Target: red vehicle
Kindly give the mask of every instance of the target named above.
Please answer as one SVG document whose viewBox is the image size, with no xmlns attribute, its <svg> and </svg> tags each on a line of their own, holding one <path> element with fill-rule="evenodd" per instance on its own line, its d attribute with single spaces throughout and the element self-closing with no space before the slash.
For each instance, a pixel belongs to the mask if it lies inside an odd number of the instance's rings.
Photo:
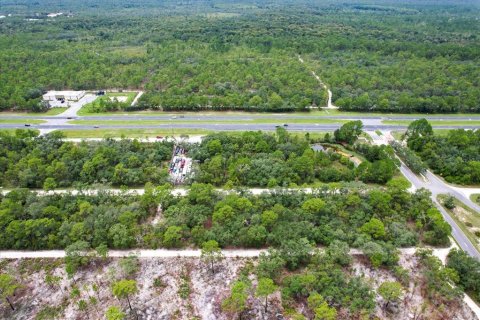
<svg viewBox="0 0 480 320">
<path fill-rule="evenodd" d="M 156 136 L 156 139 L 163 139 L 163 136 Z"/>
</svg>

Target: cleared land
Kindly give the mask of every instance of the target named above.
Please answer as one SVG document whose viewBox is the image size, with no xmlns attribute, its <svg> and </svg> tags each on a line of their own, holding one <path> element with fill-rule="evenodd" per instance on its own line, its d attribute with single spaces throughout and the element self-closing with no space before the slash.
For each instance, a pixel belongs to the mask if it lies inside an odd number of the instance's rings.
<svg viewBox="0 0 480 320">
<path fill-rule="evenodd" d="M 264 314 L 265 300 L 254 295 L 259 280 L 253 271 L 258 260 L 245 258 L 228 258 L 216 264 L 216 271 L 213 275 L 199 258 L 158 258 L 140 259 L 135 263 L 136 267 L 130 272 L 122 266 L 120 258 L 109 258 L 104 261 L 98 261 L 79 271 L 75 276 L 75 281 L 67 277 L 63 259 L 38 259 L 4 260 L 0 266 L 1 271 L 16 270 L 21 276 L 22 286 L 10 300 L 17 310 L 12 311 L 5 302 L 0 309 L 0 318 L 43 319 L 103 319 L 107 309 L 112 306 L 117 306 L 133 319 L 137 314 L 140 319 L 162 319 L 166 318 L 183 319 L 208 319 L 229 320 L 239 317 L 235 312 L 229 313 L 222 307 L 222 303 L 229 295 L 234 281 L 248 276 L 252 287 L 248 294 L 243 315 L 243 319 L 276 319 L 275 314 L 283 314 L 286 318 L 308 311 L 305 301 L 296 301 L 287 305 L 282 303 L 280 288 L 268 297 L 268 313 Z M 436 308 L 429 300 L 420 283 L 424 283 L 424 278 L 419 270 L 419 260 L 413 255 L 402 255 L 399 263 L 410 275 L 401 304 L 395 307 L 395 319 L 410 319 L 410 315 L 415 314 L 432 319 L 453 318 L 464 320 L 474 320 L 475 316 L 464 302 L 460 301 L 445 308 Z M 383 281 L 397 281 L 393 272 L 387 269 L 372 269 L 362 256 L 355 256 L 352 265 L 344 272 L 361 277 L 375 291 Z M 112 295 L 112 284 L 123 278 L 136 280 L 138 292 L 130 295 L 129 300 L 132 307 L 131 312 L 126 298 L 118 299 Z M 377 302 L 372 314 L 381 319 L 391 318 L 383 307 L 384 303 L 377 294 Z M 47 276 L 58 278 L 58 283 L 49 285 L 45 280 Z M 283 271 L 281 278 L 288 274 Z"/>
</svg>

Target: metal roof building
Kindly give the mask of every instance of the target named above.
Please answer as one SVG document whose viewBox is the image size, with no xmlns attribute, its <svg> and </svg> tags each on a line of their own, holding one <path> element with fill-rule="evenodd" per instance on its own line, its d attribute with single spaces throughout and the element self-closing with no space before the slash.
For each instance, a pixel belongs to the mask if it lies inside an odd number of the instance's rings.
<svg viewBox="0 0 480 320">
<path fill-rule="evenodd" d="M 85 91 L 48 91 L 47 93 L 43 95 L 43 99 L 46 101 L 54 101 L 61 100 L 76 101 L 80 100 L 85 94 Z"/>
</svg>

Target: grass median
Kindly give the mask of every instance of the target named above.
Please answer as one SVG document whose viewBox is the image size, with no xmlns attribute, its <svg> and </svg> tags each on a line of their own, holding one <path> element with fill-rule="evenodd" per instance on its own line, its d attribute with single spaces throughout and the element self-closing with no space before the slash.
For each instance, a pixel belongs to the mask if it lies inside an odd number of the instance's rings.
<svg viewBox="0 0 480 320">
<path fill-rule="evenodd" d="M 480 206 L 480 194 L 472 194 L 471 196 L 470 194 L 470 199 L 475 203 L 479 204 Z"/>
<path fill-rule="evenodd" d="M 46 122 L 45 120 L 29 119 L 0 119 L 0 124 L 19 124 L 23 123 L 28 124 L 41 124 Z"/>
</svg>

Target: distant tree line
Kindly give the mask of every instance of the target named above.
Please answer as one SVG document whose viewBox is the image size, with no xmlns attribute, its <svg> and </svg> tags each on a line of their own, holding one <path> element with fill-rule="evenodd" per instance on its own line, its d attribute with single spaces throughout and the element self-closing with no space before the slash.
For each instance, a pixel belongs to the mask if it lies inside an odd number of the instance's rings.
<svg viewBox="0 0 480 320">
<path fill-rule="evenodd" d="M 206 18 L 201 12 L 225 12 L 220 8 L 207 5 L 203 2 L 175 7 L 163 3 L 153 10 L 150 3 L 140 2 L 126 11 L 114 9 L 95 12 L 101 19 L 85 14 L 32 22 L 15 17 L 1 20 L 0 32 L 0 110 L 12 109 L 34 111 L 46 110 L 41 100 L 42 93 L 50 89 L 92 90 L 113 88 L 132 89 L 144 88 L 146 93 L 135 107 L 120 106 L 126 110 L 151 109 L 174 110 L 241 110 L 281 112 L 299 110 L 309 110 L 307 106 L 325 106 L 327 93 L 309 71 L 314 70 L 333 92 L 333 102 L 343 110 L 394 112 L 478 112 L 480 96 L 478 66 L 480 49 L 474 34 L 478 29 L 478 8 L 466 5 L 426 4 L 421 7 L 413 3 L 399 5 L 394 8 L 374 7 L 356 7 L 341 3 L 329 5 L 317 3 L 291 5 L 269 4 L 267 11 L 255 7 L 240 9 L 229 6 L 237 15 L 233 18 Z M 178 19 L 178 13 L 196 12 L 185 19 Z M 160 15 L 162 19 L 151 19 L 153 11 Z M 298 53 L 303 57 L 305 65 L 296 60 Z M 82 3 L 72 7 L 85 9 Z"/>
</svg>

